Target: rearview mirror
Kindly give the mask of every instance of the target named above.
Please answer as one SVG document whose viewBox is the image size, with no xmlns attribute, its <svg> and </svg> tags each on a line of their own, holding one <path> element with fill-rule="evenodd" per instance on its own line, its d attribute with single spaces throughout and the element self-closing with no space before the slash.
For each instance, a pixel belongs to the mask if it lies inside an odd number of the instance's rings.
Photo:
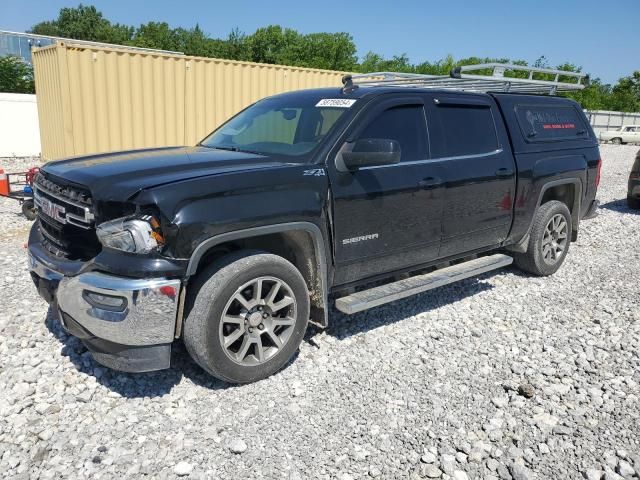
<svg viewBox="0 0 640 480">
<path fill-rule="evenodd" d="M 390 139 L 361 139 L 351 144 L 347 144 L 345 149 L 342 152 L 342 159 L 347 170 L 355 170 L 362 167 L 369 166 L 377 166 L 395 164 L 400 162 L 401 154 L 401 148 L 398 141 Z M 353 147 L 349 149 L 349 145 L 353 145 Z"/>
</svg>

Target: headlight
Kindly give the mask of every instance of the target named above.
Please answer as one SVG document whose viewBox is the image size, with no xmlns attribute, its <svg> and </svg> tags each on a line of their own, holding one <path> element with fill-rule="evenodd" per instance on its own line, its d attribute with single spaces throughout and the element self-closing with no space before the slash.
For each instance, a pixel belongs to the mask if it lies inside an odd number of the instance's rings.
<svg viewBox="0 0 640 480">
<path fill-rule="evenodd" d="M 99 240 L 103 246 L 127 252 L 138 253 L 147 253 L 163 244 L 164 240 L 159 232 L 159 224 L 152 216 L 144 216 L 139 218 L 121 218 L 103 223 L 97 226 L 96 232 Z"/>
</svg>

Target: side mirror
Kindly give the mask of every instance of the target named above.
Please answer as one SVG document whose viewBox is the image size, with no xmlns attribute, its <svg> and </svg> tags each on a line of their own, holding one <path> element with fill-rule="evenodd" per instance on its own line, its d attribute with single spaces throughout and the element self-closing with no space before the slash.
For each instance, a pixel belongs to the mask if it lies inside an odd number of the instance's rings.
<svg viewBox="0 0 640 480">
<path fill-rule="evenodd" d="M 361 167 L 387 165 L 399 163 L 401 158 L 401 148 L 399 142 L 389 139 L 361 139 L 351 144 L 353 147 L 349 149 L 347 144 L 345 149 L 342 152 L 342 158 L 345 167 L 349 170 L 355 170 Z"/>
</svg>

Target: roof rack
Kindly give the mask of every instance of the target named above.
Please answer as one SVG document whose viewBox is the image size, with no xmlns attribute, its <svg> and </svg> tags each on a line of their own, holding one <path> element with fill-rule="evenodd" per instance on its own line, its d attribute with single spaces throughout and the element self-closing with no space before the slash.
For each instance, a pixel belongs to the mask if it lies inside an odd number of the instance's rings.
<svg viewBox="0 0 640 480">
<path fill-rule="evenodd" d="M 390 72 L 378 72 L 362 74 L 346 75 L 341 79 L 345 90 L 353 89 L 359 86 L 399 86 L 425 88 L 449 89 L 482 92 L 510 92 L 548 94 L 552 95 L 564 91 L 574 91 L 583 89 L 588 83 L 589 78 L 587 74 L 566 71 L 500 63 L 487 63 L 483 64 L 460 66 L 451 70 L 450 75 L 433 75 Z M 525 78 L 504 75 L 507 71 L 516 72 L 527 72 Z M 492 73 L 486 75 L 487 70 Z"/>
</svg>

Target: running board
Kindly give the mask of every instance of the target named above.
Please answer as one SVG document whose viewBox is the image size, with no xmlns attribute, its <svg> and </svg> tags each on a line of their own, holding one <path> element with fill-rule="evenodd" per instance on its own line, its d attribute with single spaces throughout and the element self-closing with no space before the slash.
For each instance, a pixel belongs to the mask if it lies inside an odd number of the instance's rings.
<svg viewBox="0 0 640 480">
<path fill-rule="evenodd" d="M 336 308 L 345 314 L 353 314 L 377 306 L 401 299 L 480 274 L 510 265 L 513 261 L 512 257 L 502 254 L 496 254 L 478 258 L 434 271 L 429 273 L 412 277 L 354 293 L 336 300 Z"/>
</svg>

